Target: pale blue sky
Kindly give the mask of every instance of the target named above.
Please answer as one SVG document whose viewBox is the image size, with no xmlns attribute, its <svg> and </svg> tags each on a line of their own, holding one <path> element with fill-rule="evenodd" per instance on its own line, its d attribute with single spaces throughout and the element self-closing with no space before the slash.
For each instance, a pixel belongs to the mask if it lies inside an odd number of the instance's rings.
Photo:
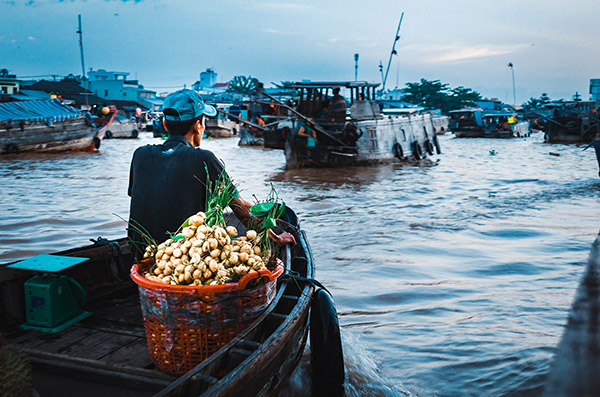
<svg viewBox="0 0 600 397">
<path fill-rule="evenodd" d="M 486 97 L 494 97 L 512 103 L 512 78 L 508 63 L 513 62 L 518 104 L 545 91 L 553 98 L 570 98 L 576 90 L 587 100 L 590 78 L 600 78 L 600 24 L 596 21 L 600 2 L 594 0 L 565 2 L 561 0 L 517 1 L 436 0 L 384 1 L 237 1 L 150 0 L 132 1 L 105 0 L 67 1 L 40 0 L 22 1 L 0 0 L 0 66 L 20 76 L 81 74 L 77 29 L 77 15 L 82 14 L 86 69 L 93 68 L 128 72 L 148 88 L 165 91 L 193 83 L 206 67 L 214 67 L 220 81 L 227 81 L 236 75 L 252 75 L 267 84 L 284 80 L 354 80 L 354 53 L 360 53 L 358 76 L 360 80 L 382 82 L 378 67 L 380 60 L 386 66 L 401 13 L 405 13 L 394 58 L 386 86 L 390 88 L 424 78 L 474 89 Z"/>
</svg>

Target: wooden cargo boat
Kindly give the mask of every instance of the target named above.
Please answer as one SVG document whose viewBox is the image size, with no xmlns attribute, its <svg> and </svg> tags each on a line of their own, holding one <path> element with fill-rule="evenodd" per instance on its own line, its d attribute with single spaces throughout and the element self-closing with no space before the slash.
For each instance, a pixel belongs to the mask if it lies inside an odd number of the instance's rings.
<svg viewBox="0 0 600 397">
<path fill-rule="evenodd" d="M 300 122 L 312 126 L 316 133 L 316 141 L 296 137 L 296 132 L 287 136 L 285 147 L 286 164 L 288 168 L 353 166 L 410 160 L 417 161 L 428 156 L 441 153 L 440 146 L 429 114 L 386 115 L 382 113 L 375 97 L 376 83 L 342 81 L 344 82 L 301 82 L 286 84 L 284 88 L 298 91 L 297 106 L 293 107 L 280 103 L 282 107 L 288 109 L 295 120 L 294 130 L 299 128 Z M 347 105 L 346 112 L 333 115 L 329 107 L 334 97 L 330 94 L 336 88 L 343 88 L 349 91 L 350 101 Z M 272 100 L 276 99 L 263 93 Z"/>
<path fill-rule="evenodd" d="M 510 112 L 486 109 L 474 108 L 467 108 L 449 112 L 450 118 L 449 128 L 454 133 L 455 137 L 462 138 L 505 138 L 526 137 L 530 136 L 530 130 L 528 121 L 519 121 L 516 114 Z M 515 118 L 515 123 L 509 123 L 509 118 Z"/>
<path fill-rule="evenodd" d="M 81 257 L 90 259 L 61 272 L 79 282 L 88 294 L 84 310 L 91 312 L 89 317 L 61 332 L 52 334 L 22 329 L 18 326 L 25 321 L 24 282 L 32 277 L 36 272 L 0 267 L 0 328 L 5 344 L 18 346 L 26 353 L 33 367 L 34 388 L 43 396 L 146 396 L 150 395 L 171 396 L 224 396 L 271 395 L 285 382 L 297 365 L 303 353 L 309 330 L 309 312 L 316 284 L 304 281 L 314 278 L 314 262 L 304 230 L 290 226 L 285 229 L 294 234 L 298 244 L 291 249 L 288 245 L 280 251 L 286 274 L 280 277 L 275 298 L 267 308 L 248 328 L 203 362 L 182 376 L 177 377 L 160 372 L 152 363 L 146 340 L 137 287 L 129 277 L 131 265 L 131 248 L 126 240 L 110 241 L 99 239 L 94 245 L 58 253 L 63 256 Z M 343 380 L 343 362 L 337 361 L 341 368 L 342 379 L 338 379 L 338 392 Z M 339 356 L 341 360 L 341 343 L 338 338 Z M 331 378 L 331 371 L 325 371 L 321 373 Z"/>
<path fill-rule="evenodd" d="M 38 152 L 57 152 L 75 150 L 93 150 L 99 148 L 103 134 L 97 130 L 89 114 L 80 112 L 56 100 L 36 100 L 16 102 L 0 103 L 0 152 L 7 153 L 16 153 L 33 151 Z"/>
<path fill-rule="evenodd" d="M 595 101 L 571 101 L 567 102 L 553 102 L 546 104 L 539 114 L 544 116 L 536 122 L 544 133 L 544 140 L 549 143 L 588 143 L 595 139 L 600 139 L 600 115 Z"/>
</svg>

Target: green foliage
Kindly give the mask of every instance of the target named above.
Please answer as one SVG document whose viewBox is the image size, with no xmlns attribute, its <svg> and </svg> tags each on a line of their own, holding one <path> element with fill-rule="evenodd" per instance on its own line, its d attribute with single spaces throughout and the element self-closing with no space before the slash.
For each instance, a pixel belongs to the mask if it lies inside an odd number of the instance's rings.
<svg viewBox="0 0 600 397">
<path fill-rule="evenodd" d="M 82 76 L 80 75 L 75 75 L 71 73 L 70 73 L 61 80 L 61 82 L 73 82 L 79 84 L 82 82 Z"/>
<path fill-rule="evenodd" d="M 235 92 L 245 94 L 251 94 L 255 92 L 262 84 L 259 80 L 250 76 L 235 76 L 229 83 L 227 91 L 231 92 Z"/>
<path fill-rule="evenodd" d="M 206 225 L 211 227 L 217 225 L 226 228 L 227 224 L 223 216 L 223 212 L 233 198 L 237 196 L 237 191 L 236 187 L 223 169 L 215 183 L 211 183 L 208 168 L 205 164 L 206 176 L 207 174 L 206 183 L 206 219 L 205 221 Z"/>
<path fill-rule="evenodd" d="M 270 270 L 275 267 L 275 256 L 271 254 L 274 253 L 277 247 L 269 237 L 269 230 L 276 226 L 276 220 L 280 218 L 285 212 L 286 207 L 284 201 L 279 196 L 273 185 L 271 183 L 271 190 L 264 201 L 259 201 L 255 196 L 256 203 L 251 209 L 251 215 L 257 220 L 250 222 L 249 227 L 257 231 L 258 234 L 256 238 L 265 258 L 269 258 L 267 262 L 267 266 Z"/>
<path fill-rule="evenodd" d="M 547 93 L 542 93 L 540 97 L 536 98 L 530 97 L 529 101 L 523 104 L 524 107 L 527 108 L 531 109 L 540 107 L 547 103 L 551 102 L 551 100 Z"/>
<path fill-rule="evenodd" d="M 468 88 L 461 86 L 454 88 L 450 88 L 448 84 L 442 83 L 438 80 L 431 81 L 421 78 L 420 82 L 410 83 L 406 83 L 406 87 L 402 99 L 407 102 L 432 109 L 440 109 L 445 113 L 449 111 L 469 106 L 473 106 L 474 102 L 482 99 L 480 94 Z"/>
</svg>

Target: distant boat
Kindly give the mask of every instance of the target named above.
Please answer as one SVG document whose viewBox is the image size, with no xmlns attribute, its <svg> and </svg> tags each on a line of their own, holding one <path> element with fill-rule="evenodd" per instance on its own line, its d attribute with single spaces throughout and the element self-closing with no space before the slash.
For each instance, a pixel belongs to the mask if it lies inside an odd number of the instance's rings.
<svg viewBox="0 0 600 397">
<path fill-rule="evenodd" d="M 476 108 L 465 108 L 449 112 L 450 120 L 449 127 L 456 137 L 465 138 L 504 138 L 527 137 L 531 135 L 529 122 L 519 120 L 517 115 L 513 112 Z"/>
<path fill-rule="evenodd" d="M 82 112 L 63 104 L 57 99 L 50 100 L 36 100 L 0 103 L 0 152 L 5 153 L 36 152 L 58 152 L 74 150 L 94 150 L 99 148 L 103 134 L 97 130 L 90 114 L 86 112 Z"/>
<path fill-rule="evenodd" d="M 600 113 L 595 101 L 561 101 L 546 104 L 538 113 L 542 117 L 536 121 L 536 125 L 544 132 L 545 141 L 549 143 L 588 143 L 595 139 L 600 138 Z"/>
<path fill-rule="evenodd" d="M 205 123 L 205 132 L 208 137 L 217 138 L 228 138 L 238 134 L 240 130 L 240 126 L 237 122 L 220 118 L 206 118 Z"/>
<path fill-rule="evenodd" d="M 108 139 L 113 138 L 137 138 L 139 135 L 137 124 L 134 120 L 130 119 L 118 114 L 116 109 L 106 118 L 103 117 L 93 118 L 97 128 L 104 130 L 104 138 Z"/>
<path fill-rule="evenodd" d="M 338 167 L 406 161 L 418 161 L 428 156 L 441 153 L 431 114 L 427 113 L 415 114 L 387 114 L 381 111 L 375 99 L 375 89 L 380 84 L 361 81 L 299 82 L 287 84 L 285 88 L 295 90 L 299 94 L 293 98 L 298 106 L 279 104 L 289 110 L 293 122 L 285 143 L 286 164 L 288 168 L 321 167 Z M 329 95 L 336 88 L 344 88 L 349 91 L 350 97 L 345 110 L 339 105 L 329 107 L 333 97 Z M 303 125 L 309 125 L 316 132 L 316 138 L 297 138 L 296 131 Z M 273 100 L 272 96 L 263 94 Z"/>
</svg>

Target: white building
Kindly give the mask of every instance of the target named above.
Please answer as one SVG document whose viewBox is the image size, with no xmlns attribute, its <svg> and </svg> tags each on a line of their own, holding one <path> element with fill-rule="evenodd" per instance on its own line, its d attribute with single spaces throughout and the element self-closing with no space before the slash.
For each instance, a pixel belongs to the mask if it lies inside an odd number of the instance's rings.
<svg viewBox="0 0 600 397">
<path fill-rule="evenodd" d="M 10 74 L 7 69 L 0 69 L 0 94 L 6 94 L 10 95 L 19 93 L 19 82 L 16 77 L 16 75 Z"/>
<path fill-rule="evenodd" d="M 145 108 L 153 111 L 158 109 L 162 104 L 162 100 L 158 99 L 155 92 L 150 90 L 145 89 L 139 84 L 138 80 L 128 80 L 129 72 L 108 71 L 104 69 L 98 69 L 100 70 L 88 72 L 88 82 L 89 88 L 95 95 L 107 100 L 114 101 L 124 101 L 138 104 Z M 124 106 L 132 107 L 132 104 L 125 104 Z"/>
</svg>

